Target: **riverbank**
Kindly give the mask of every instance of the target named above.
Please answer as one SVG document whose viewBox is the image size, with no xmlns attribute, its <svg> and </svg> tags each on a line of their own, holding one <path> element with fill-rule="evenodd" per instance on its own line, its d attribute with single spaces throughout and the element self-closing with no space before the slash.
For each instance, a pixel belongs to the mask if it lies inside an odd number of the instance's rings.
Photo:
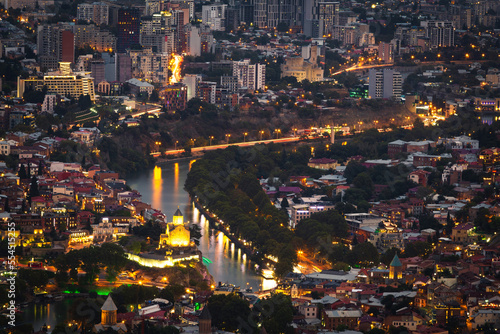
<svg viewBox="0 0 500 334">
<path fill-rule="evenodd" d="M 220 223 L 212 215 L 208 210 L 204 209 L 197 199 L 192 199 L 193 203 L 197 209 L 205 218 L 209 222 L 209 226 L 221 232 L 233 243 L 239 248 L 247 255 L 248 255 L 253 262 L 258 265 L 258 269 L 254 268 L 258 275 L 266 279 L 269 279 L 262 274 L 262 270 L 269 268 L 259 259 L 254 257 L 255 253 L 252 248 L 248 247 L 243 243 L 235 236 L 230 234 L 228 229 L 222 227 Z M 272 260 L 266 258 L 267 262 L 272 262 L 275 264 Z"/>
</svg>

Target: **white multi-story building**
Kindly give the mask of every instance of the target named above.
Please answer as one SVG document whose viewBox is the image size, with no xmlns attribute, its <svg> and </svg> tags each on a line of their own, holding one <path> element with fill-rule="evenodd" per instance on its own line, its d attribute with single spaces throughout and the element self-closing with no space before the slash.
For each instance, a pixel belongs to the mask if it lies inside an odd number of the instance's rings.
<svg viewBox="0 0 500 334">
<path fill-rule="evenodd" d="M 99 25 L 105 25 L 109 24 L 109 7 L 106 3 L 100 2 L 96 2 L 88 5 L 88 3 L 79 4 L 77 8 L 77 20 L 82 20 L 88 22 L 93 22 Z"/>
<path fill-rule="evenodd" d="M 426 29 L 426 34 L 430 42 L 430 46 L 434 48 L 441 47 L 451 47 L 455 45 L 454 38 L 455 29 L 452 21 L 437 21 L 432 20 L 421 22 L 421 26 Z"/>
<path fill-rule="evenodd" d="M 218 4 L 214 4 L 202 6 L 202 23 L 209 25 L 211 30 L 221 31 L 225 30 L 225 24 L 227 4 Z"/>
<path fill-rule="evenodd" d="M 307 204 L 301 204 L 293 205 L 291 209 L 291 218 L 292 228 L 294 228 L 301 220 L 310 218 L 311 214 L 319 212 L 331 210 L 335 208 L 334 204 L 316 203 L 309 203 Z"/>
<path fill-rule="evenodd" d="M 108 25 L 109 23 L 109 5 L 103 2 L 96 2 L 94 3 L 93 4 L 93 21 L 98 25 Z"/>
<path fill-rule="evenodd" d="M 198 74 L 187 74 L 183 77 L 182 82 L 186 85 L 187 89 L 187 101 L 188 101 L 197 96 L 197 89 L 198 83 L 202 81 L 202 76 Z"/>
<path fill-rule="evenodd" d="M 54 109 L 57 104 L 57 96 L 53 94 L 46 94 L 42 105 L 42 113 L 46 112 L 47 113 L 53 114 L 54 113 Z"/>
<path fill-rule="evenodd" d="M 143 47 L 147 48 L 151 47 L 156 52 L 166 52 L 165 45 L 165 36 L 171 32 L 171 26 L 173 22 L 173 17 L 170 12 L 154 13 L 150 18 L 144 18 L 141 20 L 140 35 L 140 43 Z"/>
<path fill-rule="evenodd" d="M 266 68 L 265 64 L 250 64 L 250 59 L 246 59 L 241 61 L 233 61 L 233 76 L 237 77 L 238 79 L 239 88 L 245 88 L 251 90 L 257 90 L 265 88 L 265 72 Z"/>
<path fill-rule="evenodd" d="M 89 22 L 93 21 L 93 4 L 85 3 L 83 3 L 78 5 L 77 10 L 77 20 L 80 21 L 80 20 L 84 21 Z"/>
<path fill-rule="evenodd" d="M 400 73 L 392 69 L 385 69 L 382 71 L 378 71 L 374 69 L 369 69 L 369 98 L 373 99 L 378 98 L 400 98 L 402 90 L 402 77 Z"/>
</svg>

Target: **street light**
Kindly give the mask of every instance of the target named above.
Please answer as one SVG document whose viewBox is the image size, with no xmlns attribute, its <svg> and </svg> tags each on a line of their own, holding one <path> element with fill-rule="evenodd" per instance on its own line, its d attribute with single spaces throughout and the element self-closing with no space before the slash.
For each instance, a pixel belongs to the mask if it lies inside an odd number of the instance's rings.
<svg viewBox="0 0 500 334">
<path fill-rule="evenodd" d="M 213 139 L 215 138 L 212 136 L 210 136 L 209 139 L 209 146 L 211 146 L 212 140 Z"/>
<path fill-rule="evenodd" d="M 279 137 L 279 133 L 280 135 L 281 131 L 280 129 L 275 129 L 276 137 L 277 140 Z"/>
<path fill-rule="evenodd" d="M 175 142 L 175 146 L 174 150 L 177 150 L 177 147 L 178 141 Z"/>
<path fill-rule="evenodd" d="M 246 137 L 248 134 L 246 131 L 244 134 L 244 143 L 246 141 Z"/>
<path fill-rule="evenodd" d="M 260 139 L 262 142 L 262 137 L 264 133 L 264 131 L 262 130 L 258 133 L 260 133 Z"/>
<path fill-rule="evenodd" d="M 226 136 L 227 145 L 229 143 L 229 139 L 231 135 L 232 134 L 228 134 L 224 135 Z"/>
</svg>

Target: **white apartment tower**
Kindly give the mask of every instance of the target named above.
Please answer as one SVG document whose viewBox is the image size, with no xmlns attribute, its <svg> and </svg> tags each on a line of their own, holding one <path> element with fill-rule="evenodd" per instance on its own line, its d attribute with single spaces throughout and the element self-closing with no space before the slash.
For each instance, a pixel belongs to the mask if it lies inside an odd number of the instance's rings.
<svg viewBox="0 0 500 334">
<path fill-rule="evenodd" d="M 87 3 L 79 4 L 77 8 L 77 20 L 82 20 L 88 22 L 93 22 L 98 25 L 105 25 L 109 24 L 109 8 L 108 4 L 101 2 L 95 2 L 91 4 Z"/>
<path fill-rule="evenodd" d="M 369 69 L 369 98 L 374 99 L 382 98 L 386 99 L 393 98 L 400 98 L 402 90 L 402 78 L 400 73 L 391 69 L 385 69 L 381 71 L 378 71 L 374 69 Z"/>
<path fill-rule="evenodd" d="M 225 31 L 225 24 L 227 4 L 215 3 L 215 4 L 207 5 L 202 6 L 202 23 L 208 25 L 211 30 L 220 31 Z"/>
<path fill-rule="evenodd" d="M 238 77 L 238 84 L 240 88 L 245 88 L 251 90 L 257 90 L 265 88 L 265 64 L 250 64 L 250 59 L 246 59 L 241 61 L 233 61 L 233 76 Z"/>
<path fill-rule="evenodd" d="M 441 47 L 451 47 L 455 45 L 454 41 L 454 37 L 455 29 L 452 21 L 436 21 L 432 20 L 430 21 L 425 21 L 421 22 L 421 26 L 425 28 L 427 37 L 429 38 L 430 46 L 434 48 Z"/>
</svg>

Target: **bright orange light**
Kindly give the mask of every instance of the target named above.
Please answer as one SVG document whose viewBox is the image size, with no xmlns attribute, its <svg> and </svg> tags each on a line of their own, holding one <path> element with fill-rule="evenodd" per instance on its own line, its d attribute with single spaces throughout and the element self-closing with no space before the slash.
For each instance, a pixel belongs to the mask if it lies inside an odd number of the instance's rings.
<svg viewBox="0 0 500 334">
<path fill-rule="evenodd" d="M 169 63 L 169 69 L 172 73 L 172 75 L 169 80 L 169 83 L 172 84 L 179 82 L 180 82 L 181 76 L 180 77 L 181 66 L 183 59 L 182 55 L 172 54 L 172 57 Z"/>
</svg>

